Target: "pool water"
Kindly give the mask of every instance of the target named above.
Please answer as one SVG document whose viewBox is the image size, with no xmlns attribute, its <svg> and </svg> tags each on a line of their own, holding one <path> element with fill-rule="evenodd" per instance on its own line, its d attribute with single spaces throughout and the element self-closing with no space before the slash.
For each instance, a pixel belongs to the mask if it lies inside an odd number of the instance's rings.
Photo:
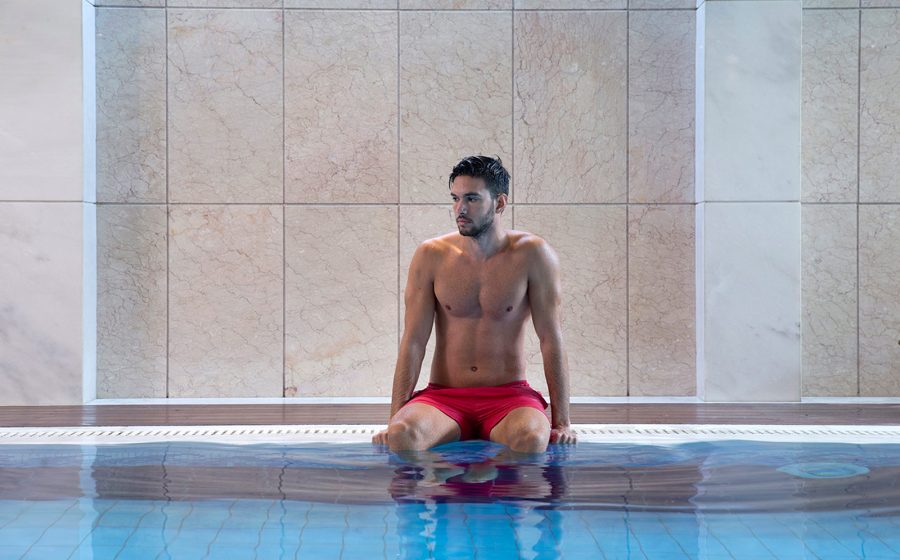
<svg viewBox="0 0 900 560">
<path fill-rule="evenodd" d="M 546 455 L 518 456 L 499 445 L 477 441 L 450 444 L 425 453 L 399 456 L 369 444 L 241 445 L 175 443 L 93 446 L 0 446 L 0 558 L 155 559 L 181 558 L 250 559 L 586 558 L 611 559 L 900 559 L 900 445 L 765 443 L 736 441 L 695 443 L 667 446 L 580 443 L 576 446 L 551 446 Z"/>
</svg>

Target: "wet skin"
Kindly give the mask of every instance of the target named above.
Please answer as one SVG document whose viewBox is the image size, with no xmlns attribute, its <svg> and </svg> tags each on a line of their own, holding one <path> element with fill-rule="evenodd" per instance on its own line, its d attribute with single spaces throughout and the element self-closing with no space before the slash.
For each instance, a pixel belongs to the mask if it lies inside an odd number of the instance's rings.
<svg viewBox="0 0 900 560">
<path fill-rule="evenodd" d="M 451 184 L 450 195 L 458 231 L 425 241 L 417 247 L 410 266 L 405 295 L 405 325 L 395 376 L 389 428 L 373 437 L 374 443 L 389 444 L 393 450 L 424 449 L 459 438 L 459 425 L 432 406 L 416 402 L 401 408 L 409 399 L 418 378 L 426 346 L 434 323 L 436 342 L 429 382 L 452 387 L 492 386 L 525 379 L 524 337 L 530 317 L 540 340 L 553 417 L 551 426 L 544 414 L 531 407 L 515 408 L 491 431 L 491 439 L 522 452 L 542 452 L 549 441 L 569 443 L 575 440 L 568 418 L 568 372 L 559 321 L 560 290 L 558 256 L 543 239 L 528 232 L 504 229 L 502 216 L 507 209 L 505 193 L 492 198 L 483 179 L 460 176 Z"/>
</svg>

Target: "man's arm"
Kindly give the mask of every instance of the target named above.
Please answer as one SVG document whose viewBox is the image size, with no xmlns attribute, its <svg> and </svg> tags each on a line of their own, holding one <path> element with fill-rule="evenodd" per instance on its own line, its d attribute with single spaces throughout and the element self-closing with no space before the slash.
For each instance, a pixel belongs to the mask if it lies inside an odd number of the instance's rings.
<svg viewBox="0 0 900 560">
<path fill-rule="evenodd" d="M 561 287 L 558 256 L 544 240 L 538 240 L 535 245 L 535 254 L 529 266 L 528 294 L 535 331 L 539 339 L 545 374 L 548 385 L 551 408 L 551 442 L 571 443 L 577 438 L 570 427 L 569 410 L 569 383 L 567 358 L 562 339 L 560 315 L 561 299 Z"/>
<path fill-rule="evenodd" d="M 400 345 L 393 383 L 390 417 L 393 418 L 396 413 L 410 398 L 419 376 L 428 340 L 431 334 L 434 318 L 434 268 L 433 263 L 435 250 L 430 241 L 426 241 L 418 246 L 411 260 L 404 299 L 405 307 L 404 330 Z M 386 444 L 386 430 L 376 435 L 373 439 L 375 443 Z"/>
</svg>

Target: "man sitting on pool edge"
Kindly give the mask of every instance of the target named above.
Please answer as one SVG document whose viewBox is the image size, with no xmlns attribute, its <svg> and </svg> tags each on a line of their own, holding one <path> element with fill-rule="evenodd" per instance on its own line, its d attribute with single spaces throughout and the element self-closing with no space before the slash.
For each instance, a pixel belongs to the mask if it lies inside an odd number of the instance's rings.
<svg viewBox="0 0 900 560">
<path fill-rule="evenodd" d="M 545 452 L 548 443 L 573 443 L 577 440 L 569 422 L 569 389 L 567 359 L 560 328 L 560 285 L 558 257 L 542 238 L 524 231 L 508 230 L 501 223 L 508 199 L 509 175 L 499 159 L 473 155 L 460 161 L 450 173 L 449 184 L 458 231 L 425 241 L 417 247 L 411 261 L 405 295 L 405 325 L 394 378 L 389 426 L 372 438 L 375 444 L 388 444 L 393 451 L 423 450 L 456 440 L 489 439 L 520 453 Z M 548 403 L 525 380 L 524 328 L 530 315 L 538 336 L 550 395 L 552 423 L 544 412 Z M 414 393 L 433 322 L 436 326 L 436 343 L 428 388 Z"/>
</svg>

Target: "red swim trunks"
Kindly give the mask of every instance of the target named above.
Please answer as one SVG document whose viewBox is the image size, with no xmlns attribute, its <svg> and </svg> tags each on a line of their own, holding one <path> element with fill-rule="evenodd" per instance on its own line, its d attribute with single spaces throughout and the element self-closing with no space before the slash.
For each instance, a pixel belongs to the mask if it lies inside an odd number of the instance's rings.
<svg viewBox="0 0 900 560">
<path fill-rule="evenodd" d="M 416 402 L 433 406 L 457 422 L 461 431 L 461 440 L 476 439 L 488 440 L 492 429 L 513 409 L 521 407 L 531 407 L 543 412 L 548 406 L 541 393 L 531 388 L 527 381 L 522 380 L 496 386 L 454 388 L 431 383 L 424 389 L 413 393 L 412 397 L 406 404 Z"/>
</svg>

